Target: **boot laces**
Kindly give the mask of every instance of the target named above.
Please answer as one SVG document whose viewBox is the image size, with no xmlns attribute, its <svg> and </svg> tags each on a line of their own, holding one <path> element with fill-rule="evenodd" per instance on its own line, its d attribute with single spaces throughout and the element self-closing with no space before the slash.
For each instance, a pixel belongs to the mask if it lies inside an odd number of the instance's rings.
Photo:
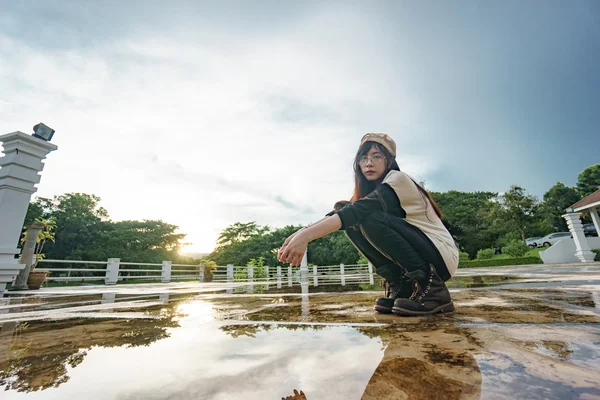
<svg viewBox="0 0 600 400">
<path fill-rule="evenodd" d="M 429 279 L 426 286 L 424 292 L 423 290 L 419 296 L 417 296 L 417 300 L 420 301 L 429 291 L 431 287 L 432 283 L 433 276 L 434 274 L 434 270 L 433 266 L 430 266 L 430 274 Z"/>
<path fill-rule="evenodd" d="M 424 296 L 430 291 L 432 283 L 434 272 L 434 267 L 430 264 L 430 270 L 429 279 L 423 291 L 418 279 L 412 279 L 413 285 L 413 292 L 410 297 L 411 300 L 421 301 Z"/>
</svg>

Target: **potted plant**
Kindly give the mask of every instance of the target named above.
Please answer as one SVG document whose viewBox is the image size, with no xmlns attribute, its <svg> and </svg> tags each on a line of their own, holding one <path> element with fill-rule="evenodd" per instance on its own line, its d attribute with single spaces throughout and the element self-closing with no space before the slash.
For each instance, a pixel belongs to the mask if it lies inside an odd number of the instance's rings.
<svg viewBox="0 0 600 400">
<path fill-rule="evenodd" d="M 214 271 L 216 271 L 217 267 L 217 265 L 215 261 L 209 260 L 204 263 L 204 282 L 212 282 L 213 278 Z"/>
<path fill-rule="evenodd" d="M 56 226 L 56 223 L 54 219 L 42 219 L 36 218 L 36 222 L 38 225 L 39 229 L 34 250 L 34 255 L 29 275 L 27 281 L 28 289 L 35 290 L 39 289 L 46 279 L 47 275 L 51 272 L 47 270 L 41 270 L 36 268 L 38 262 L 46 256 L 42 252 L 46 241 L 50 241 L 54 242 L 55 238 L 54 230 Z M 29 230 L 23 234 L 22 243 L 24 243 L 27 238 Z"/>
</svg>

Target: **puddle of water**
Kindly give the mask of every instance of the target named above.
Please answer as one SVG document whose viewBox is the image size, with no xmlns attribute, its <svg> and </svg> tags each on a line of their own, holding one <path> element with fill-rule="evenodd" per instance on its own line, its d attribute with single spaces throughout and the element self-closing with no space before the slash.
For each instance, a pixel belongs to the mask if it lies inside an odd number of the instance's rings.
<svg viewBox="0 0 600 400">
<path fill-rule="evenodd" d="M 180 398 L 185 399 L 279 398 L 291 395 L 295 389 L 303 391 L 308 399 L 375 399 L 398 398 L 425 399 L 442 397 L 446 399 L 515 398 L 531 393 L 531 398 L 565 398 L 600 395 L 600 317 L 591 310 L 581 310 L 595 294 L 555 289 L 516 289 L 494 288 L 459 290 L 452 293 L 458 309 L 454 314 L 427 318 L 404 318 L 372 312 L 373 299 L 381 294 L 359 291 L 356 285 L 347 285 L 342 292 L 324 293 L 329 287 L 298 287 L 261 292 L 226 294 L 227 289 L 190 293 L 139 293 L 61 297 L 23 298 L 23 302 L 59 308 L 54 321 L 31 320 L 24 324 L 5 318 L 0 330 L 0 388 L 3 399 L 37 398 L 142 399 Z M 63 304 L 79 301 L 98 301 L 99 297 L 108 302 L 67 315 Z"/>
<path fill-rule="evenodd" d="M 4 325 L 0 337 L 9 342 L 0 358 L 0 386 L 4 386 L 3 399 L 36 398 L 79 398 L 84 394 L 88 399 L 112 398 L 127 399 L 200 398 L 220 399 L 243 398 L 280 398 L 293 393 L 293 389 L 303 390 L 309 399 L 333 397 L 359 398 L 383 355 L 383 343 L 377 335 L 367 335 L 355 328 L 344 326 L 273 326 L 224 324 L 218 321 L 210 303 L 202 301 L 192 301 L 147 312 L 162 315 L 159 320 L 72 320 L 56 322 L 34 322 L 13 327 L 12 332 Z"/>
</svg>

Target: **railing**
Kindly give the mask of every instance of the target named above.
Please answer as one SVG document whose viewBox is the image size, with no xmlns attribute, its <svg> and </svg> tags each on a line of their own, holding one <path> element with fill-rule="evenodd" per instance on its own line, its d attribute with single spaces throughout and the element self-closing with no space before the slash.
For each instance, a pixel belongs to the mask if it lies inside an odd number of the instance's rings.
<svg viewBox="0 0 600 400">
<path fill-rule="evenodd" d="M 39 260 L 38 268 L 50 271 L 47 282 L 80 282 L 99 283 L 103 282 L 107 285 L 113 285 L 120 282 L 133 283 L 140 281 L 159 281 L 163 283 L 168 283 L 177 280 L 197 280 L 201 282 L 228 282 L 276 284 L 279 288 L 285 285 L 290 287 L 296 282 L 309 280 L 315 286 L 331 284 L 350 284 L 365 283 L 374 284 L 375 280 L 374 270 L 372 264 L 356 264 L 348 265 L 340 264 L 324 266 L 309 266 L 305 258 L 300 268 L 293 268 L 289 266 L 264 266 L 264 271 L 260 275 L 255 272 L 255 267 L 251 265 L 245 266 L 235 266 L 231 264 L 224 266 L 217 266 L 211 275 L 205 275 L 204 265 L 174 264 L 170 261 L 164 261 L 160 263 L 146 263 L 122 262 L 116 258 L 112 258 L 105 261 L 54 260 Z"/>
</svg>

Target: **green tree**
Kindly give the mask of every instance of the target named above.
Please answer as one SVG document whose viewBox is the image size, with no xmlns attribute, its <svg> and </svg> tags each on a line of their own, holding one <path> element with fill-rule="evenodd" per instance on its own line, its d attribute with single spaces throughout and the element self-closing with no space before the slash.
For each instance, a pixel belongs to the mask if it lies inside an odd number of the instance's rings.
<svg viewBox="0 0 600 400">
<path fill-rule="evenodd" d="M 270 229 L 267 227 L 260 227 L 253 220 L 252 222 L 245 223 L 237 222 L 224 229 L 220 234 L 217 240 L 217 246 L 224 246 L 245 241 L 251 237 L 257 235 L 264 233 Z"/>
<path fill-rule="evenodd" d="M 505 206 L 505 220 L 509 222 L 512 227 L 520 233 L 521 239 L 524 243 L 526 235 L 525 232 L 535 221 L 535 214 L 537 206 L 537 201 L 534 196 L 527 194 L 525 189 L 514 184 L 502 197 L 504 208 Z"/>
<path fill-rule="evenodd" d="M 347 264 L 356 264 L 361 255 L 347 237 L 344 231 L 338 230 L 309 244 L 308 249 L 308 253 L 310 262 L 315 265 L 334 265 L 342 263 Z"/>
<path fill-rule="evenodd" d="M 575 203 L 581 198 L 579 193 L 576 188 L 566 186 L 563 182 L 557 182 L 554 186 L 545 193 L 543 198 L 543 202 L 540 206 L 539 212 L 540 216 L 547 220 L 548 223 L 554 231 L 569 231 L 565 220 L 562 216 L 565 212 L 566 208 Z"/>
<path fill-rule="evenodd" d="M 125 221 L 113 222 L 108 219 L 108 213 L 99 204 L 101 200 L 98 196 L 82 193 L 69 193 L 50 199 L 40 197 L 29 205 L 26 221 L 40 220 L 52 220 L 56 222 L 55 241 L 46 243 L 44 250 L 47 258 L 60 259 L 104 260 L 111 257 L 120 258 L 124 261 L 158 263 L 164 260 L 183 262 L 183 257 L 179 256 L 178 252 L 185 235 L 177 232 L 177 226 L 161 221 L 146 220 L 142 221 Z M 188 259 L 184 262 L 194 262 Z"/>
<path fill-rule="evenodd" d="M 119 258 L 123 261 L 138 262 L 158 263 L 164 260 L 175 260 L 179 258 L 178 252 L 182 241 L 186 235 L 177 232 L 178 226 L 158 220 L 146 220 L 142 221 L 121 221 L 117 222 L 105 221 L 101 223 L 92 243 L 86 248 L 80 250 L 81 258 L 100 260 L 112 257 Z"/>
<path fill-rule="evenodd" d="M 226 228 L 219 237 L 224 238 L 211 254 L 209 258 L 216 261 L 219 265 L 230 264 L 245 266 L 252 260 L 261 257 L 264 261 L 264 265 L 274 266 L 280 264 L 277 259 L 277 252 L 287 237 L 303 227 L 301 226 L 286 226 L 282 228 L 274 229 L 259 226 L 255 224 L 248 226 L 248 230 L 239 234 L 239 228 L 247 224 L 236 223 Z M 309 260 L 314 265 L 332 265 L 341 263 L 350 264 L 355 264 L 359 258 L 360 254 L 348 239 L 343 231 L 336 231 L 331 234 L 310 243 L 308 247 Z"/>
<path fill-rule="evenodd" d="M 479 249 L 492 247 L 495 241 L 501 234 L 497 232 L 495 221 L 496 210 L 501 207 L 497 203 L 498 194 L 493 192 L 462 192 L 453 190 L 448 192 L 431 192 L 432 196 L 440 207 L 444 215 L 444 224 L 458 243 L 461 250 L 467 252 L 473 259 Z"/>
<path fill-rule="evenodd" d="M 24 222 L 24 228 L 25 228 L 38 219 L 49 219 L 54 208 L 54 205 L 52 199 L 42 197 L 38 197 L 32 202 L 30 202 Z"/>
<path fill-rule="evenodd" d="M 595 164 L 583 170 L 578 176 L 577 189 L 581 197 L 582 198 L 587 196 L 600 189 L 600 164 Z"/>
<path fill-rule="evenodd" d="M 82 193 L 68 193 L 53 198 L 52 202 L 46 205 L 49 207 L 48 212 L 54 219 L 57 225 L 55 242 L 48 244 L 47 253 L 48 258 L 65 259 L 69 258 L 74 259 L 81 258 L 81 253 L 92 244 L 102 221 L 107 219 L 108 215 L 105 209 L 99 206 L 100 199 L 98 196 Z"/>
</svg>

